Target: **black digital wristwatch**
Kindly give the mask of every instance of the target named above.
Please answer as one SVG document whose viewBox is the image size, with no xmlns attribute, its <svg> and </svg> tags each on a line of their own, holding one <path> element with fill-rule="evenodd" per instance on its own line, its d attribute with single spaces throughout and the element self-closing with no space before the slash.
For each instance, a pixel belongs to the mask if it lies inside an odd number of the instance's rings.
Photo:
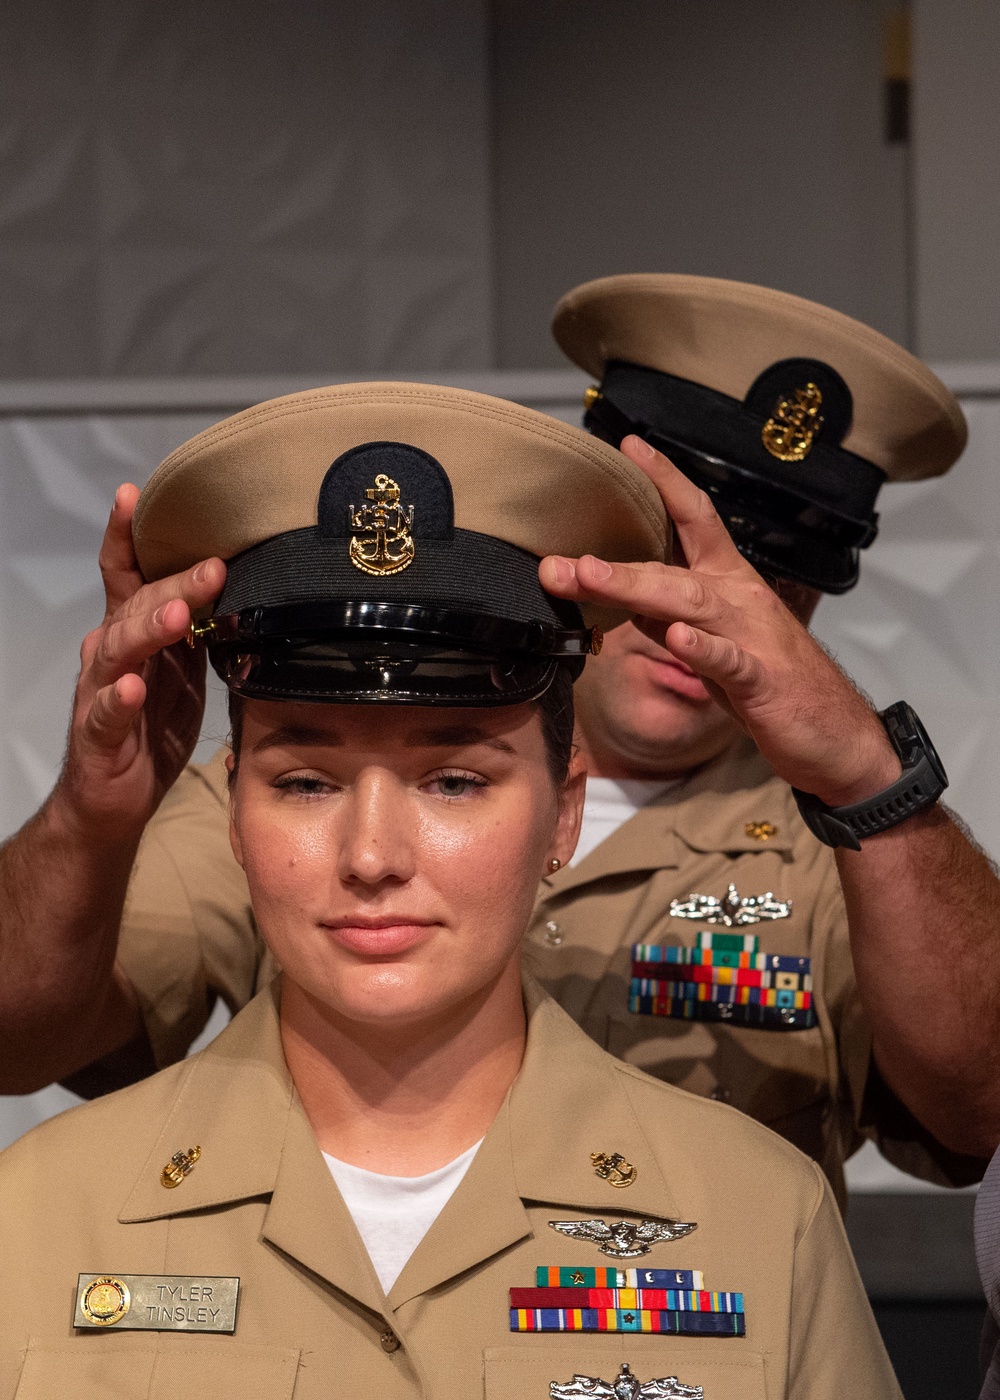
<svg viewBox="0 0 1000 1400">
<path fill-rule="evenodd" d="M 899 779 L 886 789 L 858 803 L 839 807 L 829 807 L 814 795 L 792 788 L 801 816 L 808 828 L 821 842 L 833 848 L 842 847 L 860 851 L 862 840 L 891 828 L 935 803 L 948 785 L 946 772 L 920 720 L 910 705 L 900 700 L 878 714 L 904 769 Z"/>
</svg>

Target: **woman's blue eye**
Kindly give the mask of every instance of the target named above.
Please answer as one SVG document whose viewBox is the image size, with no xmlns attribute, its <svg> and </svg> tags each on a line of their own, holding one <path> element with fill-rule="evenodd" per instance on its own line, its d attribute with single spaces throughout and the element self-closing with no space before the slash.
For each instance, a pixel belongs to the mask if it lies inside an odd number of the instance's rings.
<svg viewBox="0 0 1000 1400">
<path fill-rule="evenodd" d="M 442 792 L 447 796 L 461 796 L 472 785 L 470 779 L 463 777 L 445 775 L 438 780 Z"/>
<path fill-rule="evenodd" d="M 434 780 L 441 794 L 446 797 L 452 798 L 463 797 L 471 790 L 487 786 L 485 780 L 465 774 L 444 774 L 439 776 Z"/>
<path fill-rule="evenodd" d="M 328 785 L 318 778 L 292 777 L 279 780 L 275 786 L 281 790 L 305 796 L 312 796 L 319 795 L 327 789 Z"/>
</svg>

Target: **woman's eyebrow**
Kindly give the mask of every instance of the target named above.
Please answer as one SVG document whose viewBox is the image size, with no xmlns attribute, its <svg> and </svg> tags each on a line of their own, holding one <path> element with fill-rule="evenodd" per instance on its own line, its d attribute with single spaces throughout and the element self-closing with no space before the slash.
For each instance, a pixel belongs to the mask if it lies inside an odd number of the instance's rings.
<svg viewBox="0 0 1000 1400">
<path fill-rule="evenodd" d="M 342 745 L 342 739 L 330 730 L 291 725 L 283 726 L 264 735 L 252 745 L 252 752 L 259 753 L 278 747 L 332 747 Z"/>
<path fill-rule="evenodd" d="M 453 724 L 411 731 L 402 738 L 407 747 L 449 747 L 484 745 L 502 753 L 512 754 L 516 751 L 511 743 L 476 725 Z M 286 725 L 269 732 L 257 740 L 250 748 L 256 754 L 275 748 L 302 747 L 341 747 L 344 742 L 343 737 L 328 729 L 297 725 Z"/>
<path fill-rule="evenodd" d="M 515 753 L 514 746 L 507 741 L 477 726 L 456 724 L 411 731 L 404 740 L 409 747 L 434 747 L 484 745 L 504 753 L 511 754 Z"/>
</svg>

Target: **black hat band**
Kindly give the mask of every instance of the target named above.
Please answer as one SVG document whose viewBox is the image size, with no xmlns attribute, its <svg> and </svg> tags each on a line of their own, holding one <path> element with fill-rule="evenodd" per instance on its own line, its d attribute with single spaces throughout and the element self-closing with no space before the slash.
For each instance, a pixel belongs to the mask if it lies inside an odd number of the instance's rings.
<svg viewBox="0 0 1000 1400">
<path fill-rule="evenodd" d="M 269 538 L 228 561 L 226 585 L 214 611 L 217 617 L 293 603 L 321 602 L 325 605 L 354 605 L 363 601 L 422 607 L 445 607 L 463 614 L 476 614 L 513 623 L 534 624 L 578 632 L 584 625 L 577 604 L 548 595 L 538 579 L 538 557 L 493 536 L 457 529 L 448 540 L 421 540 L 417 555 L 405 570 L 373 577 L 357 570 L 343 540 L 332 540 L 318 527 L 306 527 Z"/>
<path fill-rule="evenodd" d="M 783 361 L 760 377 L 744 402 L 686 379 L 621 361 L 611 361 L 606 368 L 600 396 L 588 409 L 587 427 L 617 434 L 623 426 L 645 438 L 653 434 L 709 458 L 738 468 L 821 511 L 859 528 L 856 548 L 874 538 L 875 502 L 886 475 L 880 468 L 829 440 L 849 427 L 850 404 L 836 403 L 834 413 L 828 403 L 820 425 L 801 456 L 783 459 L 765 446 L 768 412 L 782 400 L 776 386 L 783 378 L 805 391 L 813 377 L 827 380 L 827 400 L 831 397 L 831 381 L 848 393 L 839 375 L 817 362 Z M 771 380 L 771 393 L 762 395 L 766 380 Z"/>
</svg>

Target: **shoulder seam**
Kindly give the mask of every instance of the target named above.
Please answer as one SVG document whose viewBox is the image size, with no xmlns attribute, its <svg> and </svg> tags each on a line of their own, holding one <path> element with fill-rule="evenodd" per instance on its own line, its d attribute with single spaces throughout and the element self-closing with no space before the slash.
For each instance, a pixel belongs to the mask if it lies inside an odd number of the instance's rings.
<svg viewBox="0 0 1000 1400">
<path fill-rule="evenodd" d="M 828 1188 L 828 1184 L 822 1171 L 816 1162 L 811 1159 L 807 1159 L 814 1175 L 816 1190 L 816 1194 L 812 1208 L 799 1236 L 796 1241 L 796 1249 L 804 1241 L 817 1217 Z"/>
</svg>

